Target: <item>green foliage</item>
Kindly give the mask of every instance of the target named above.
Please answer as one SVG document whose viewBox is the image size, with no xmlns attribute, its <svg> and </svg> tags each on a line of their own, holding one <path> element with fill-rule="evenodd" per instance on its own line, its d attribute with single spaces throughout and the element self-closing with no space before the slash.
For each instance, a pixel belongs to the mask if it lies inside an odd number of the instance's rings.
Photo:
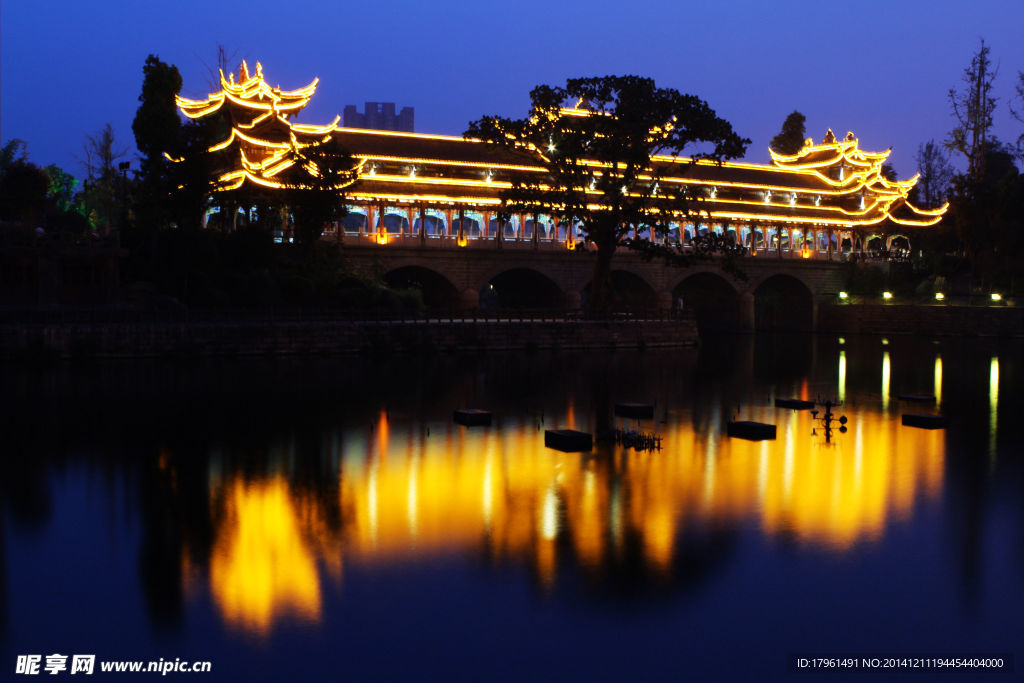
<svg viewBox="0 0 1024 683">
<path fill-rule="evenodd" d="M 795 110 L 784 119 L 780 132 L 772 138 L 769 145 L 776 153 L 788 155 L 796 154 L 803 146 L 807 136 L 805 128 L 806 116 Z"/>
<path fill-rule="evenodd" d="M 511 176 L 511 188 L 501 194 L 507 210 L 550 215 L 567 224 L 575 224 L 598 248 L 590 306 L 605 311 L 611 300 L 610 262 L 613 252 L 631 232 L 649 230 L 656 235 L 666 235 L 672 221 L 690 213 L 690 189 L 684 185 L 659 183 L 667 165 L 652 165 L 651 156 L 661 154 L 677 156 L 687 150 L 692 158 L 726 159 L 741 156 L 750 140 L 742 138 L 701 99 L 672 89 L 658 88 L 651 79 L 634 76 L 609 76 L 605 77 L 569 79 L 564 87 L 541 85 L 531 90 L 531 109 L 526 119 L 514 120 L 491 115 L 470 123 L 464 135 L 531 156 L 531 163 L 542 163 L 547 173 L 527 179 Z M 566 113 L 565 104 L 577 104 L 589 114 Z M 603 162 L 598 173 L 591 161 Z"/>
<path fill-rule="evenodd" d="M 69 212 L 75 209 L 78 192 L 81 184 L 75 177 L 52 163 L 43 170 L 49 178 L 48 189 L 48 194 L 59 211 Z"/>
</svg>

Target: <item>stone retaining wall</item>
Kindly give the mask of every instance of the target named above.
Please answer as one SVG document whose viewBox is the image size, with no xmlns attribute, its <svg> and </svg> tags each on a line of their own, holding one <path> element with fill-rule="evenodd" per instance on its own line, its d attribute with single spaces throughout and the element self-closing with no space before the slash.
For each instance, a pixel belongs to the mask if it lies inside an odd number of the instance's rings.
<svg viewBox="0 0 1024 683">
<path fill-rule="evenodd" d="M 172 355 L 216 356 L 445 351 L 478 351 L 516 349 L 569 349 L 658 348 L 696 345 L 699 338 L 694 320 L 657 321 L 329 321 L 178 323 L 118 323 L 0 324 L 0 358 L 21 358 L 138 357 Z"/>
<path fill-rule="evenodd" d="M 997 306 L 909 305 L 887 304 L 819 304 L 817 319 L 818 332 L 884 334 L 913 334 L 947 336 L 1024 336 L 1024 308 Z"/>
</svg>

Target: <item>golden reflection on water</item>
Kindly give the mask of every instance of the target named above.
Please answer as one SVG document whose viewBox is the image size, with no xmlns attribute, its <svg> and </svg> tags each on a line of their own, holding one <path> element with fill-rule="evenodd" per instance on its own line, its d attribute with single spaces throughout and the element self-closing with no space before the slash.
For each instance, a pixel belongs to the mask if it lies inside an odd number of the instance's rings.
<svg viewBox="0 0 1024 683">
<path fill-rule="evenodd" d="M 317 512 L 305 501 L 292 495 L 284 478 L 279 476 L 261 482 L 247 483 L 238 476 L 227 486 L 221 501 L 223 518 L 210 563 L 210 583 L 215 600 L 226 622 L 248 631 L 265 634 L 276 620 L 286 616 L 296 616 L 304 620 L 319 620 L 321 607 L 320 585 L 313 553 L 315 547 L 305 539 L 322 536 L 324 529 Z M 340 564 L 335 563 L 335 571 L 340 572 Z"/>
<path fill-rule="evenodd" d="M 484 554 L 493 560 L 524 562 L 532 566 L 543 587 L 553 585 L 560 562 L 576 562 L 587 571 L 600 573 L 610 559 L 638 546 L 648 572 L 668 576 L 673 568 L 681 531 L 752 525 L 768 536 L 840 553 L 852 551 L 857 543 L 878 540 L 892 522 L 908 518 L 918 500 L 938 497 L 943 479 L 944 433 L 900 426 L 899 420 L 869 409 L 846 411 L 851 429 L 827 444 L 808 413 L 755 406 L 739 417 L 778 424 L 778 441 L 755 442 L 726 438 L 716 419 L 708 431 L 696 430 L 690 413 L 668 413 L 668 424 L 655 425 L 664 438 L 661 452 L 645 453 L 615 449 L 590 456 L 563 453 L 543 447 L 543 432 L 532 419 L 510 420 L 491 428 L 437 427 L 429 437 L 419 424 L 393 424 L 383 412 L 372 428 L 342 438 L 336 492 L 328 495 L 289 483 L 283 473 L 253 482 L 236 473 L 210 495 L 220 525 L 210 565 L 210 584 L 225 621 L 261 634 L 286 616 L 318 621 L 321 610 L 320 566 L 340 580 L 342 563 L 384 563 L 436 554 Z M 591 429 L 589 418 L 570 406 L 562 418 L 572 415 L 579 428 Z M 342 520 L 333 527 L 323 521 L 333 516 Z"/>
<path fill-rule="evenodd" d="M 891 376 L 891 364 L 889 351 L 883 351 L 881 383 L 882 409 L 884 411 L 888 409 L 890 396 Z"/>
<path fill-rule="evenodd" d="M 999 362 L 998 357 L 993 356 L 990 361 L 989 384 L 989 451 L 990 465 L 994 468 L 997 456 L 997 438 L 998 416 L 999 388 Z"/>
</svg>

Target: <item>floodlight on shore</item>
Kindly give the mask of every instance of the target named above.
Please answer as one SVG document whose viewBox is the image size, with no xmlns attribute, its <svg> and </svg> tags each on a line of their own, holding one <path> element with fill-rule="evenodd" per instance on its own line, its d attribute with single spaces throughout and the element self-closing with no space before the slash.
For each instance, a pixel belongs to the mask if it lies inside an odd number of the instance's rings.
<svg viewBox="0 0 1024 683">
<path fill-rule="evenodd" d="M 1000 293 L 994 292 L 989 295 L 991 296 L 990 297 L 991 301 L 997 302 L 1002 300 L 1002 297 Z"/>
<path fill-rule="evenodd" d="M 935 300 L 939 301 L 943 301 L 945 298 L 945 296 L 943 292 L 936 292 L 934 296 Z"/>
<path fill-rule="evenodd" d="M 840 291 L 838 294 L 839 299 L 844 301 L 848 299 L 849 298 L 849 294 L 845 291 Z"/>
<path fill-rule="evenodd" d="M 883 299 L 887 301 L 892 300 L 893 296 L 892 292 L 888 291 L 884 291 L 882 295 Z"/>
</svg>

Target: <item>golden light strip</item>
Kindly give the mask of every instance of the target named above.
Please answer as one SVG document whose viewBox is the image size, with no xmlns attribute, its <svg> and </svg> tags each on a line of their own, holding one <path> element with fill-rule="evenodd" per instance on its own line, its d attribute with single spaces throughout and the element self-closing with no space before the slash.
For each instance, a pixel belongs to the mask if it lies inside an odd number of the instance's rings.
<svg viewBox="0 0 1024 683">
<path fill-rule="evenodd" d="M 463 204 L 497 206 L 501 205 L 501 200 L 475 197 L 457 197 L 438 195 L 379 194 L 361 194 L 357 191 L 349 196 L 348 201 L 363 201 L 373 203 L 384 201 L 392 201 L 417 203 L 426 202 L 434 202 L 440 204 Z"/>
<path fill-rule="evenodd" d="M 511 183 L 500 181 L 480 181 L 468 179 L 442 178 L 434 178 L 427 176 L 418 176 L 414 178 L 407 176 L 377 174 L 371 177 L 373 181 L 393 182 L 417 184 L 447 185 L 473 187 L 482 187 L 506 189 L 511 188 Z"/>
<path fill-rule="evenodd" d="M 505 164 L 495 164 L 483 162 L 457 161 L 424 158 L 420 157 L 404 157 L 367 154 L 354 154 L 356 158 L 373 161 L 392 162 L 404 164 L 417 164 L 447 166 L 461 166 L 499 170 L 512 170 L 545 173 L 547 168 L 537 166 L 525 166 Z M 338 131 L 342 133 L 346 130 L 342 128 Z"/>
</svg>

